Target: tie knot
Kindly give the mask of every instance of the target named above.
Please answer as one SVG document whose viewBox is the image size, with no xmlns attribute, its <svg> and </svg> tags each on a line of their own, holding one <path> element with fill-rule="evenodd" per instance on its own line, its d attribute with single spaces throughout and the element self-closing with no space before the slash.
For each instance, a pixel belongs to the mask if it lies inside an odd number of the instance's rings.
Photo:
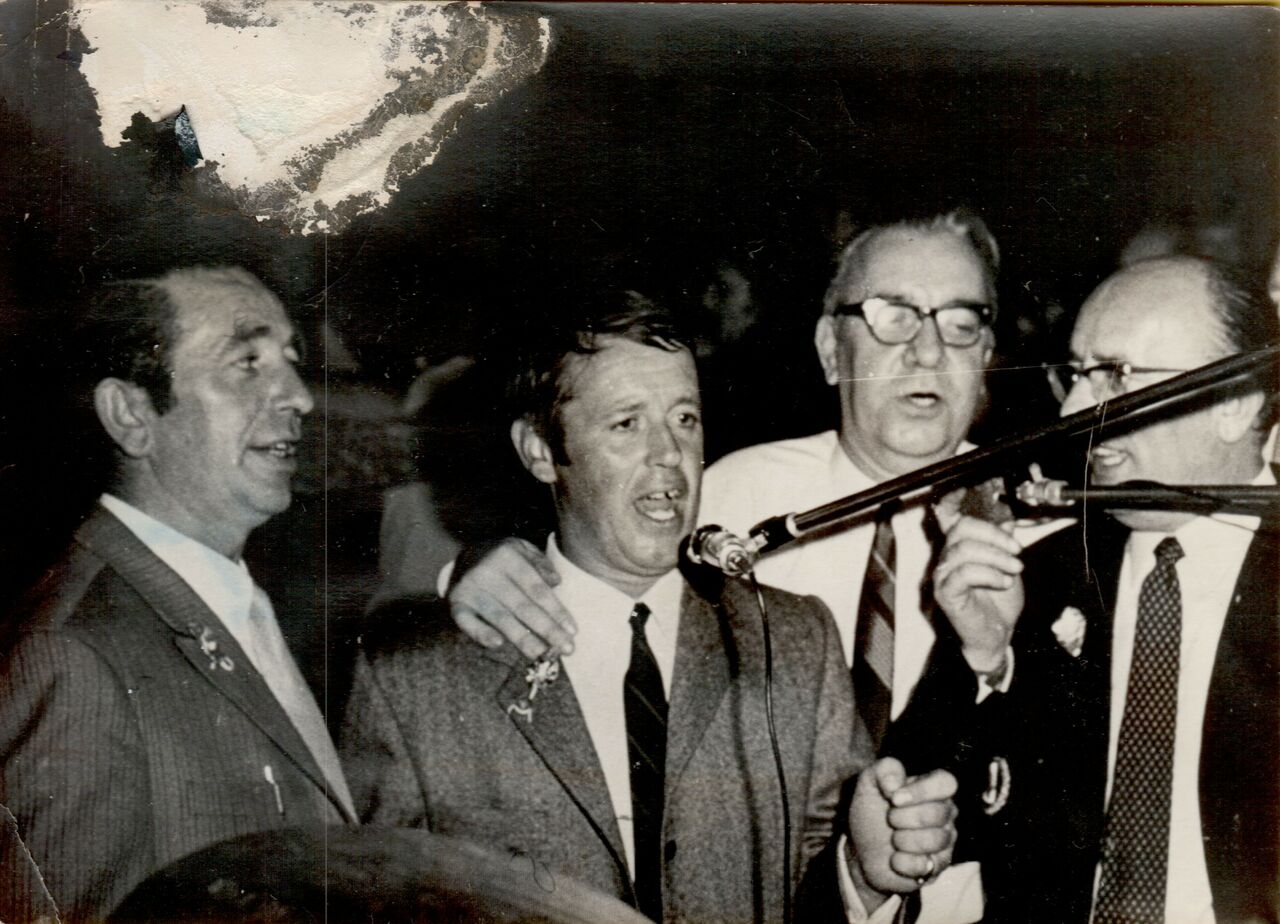
<svg viewBox="0 0 1280 924">
<path fill-rule="evenodd" d="M 1177 540 L 1171 536 L 1163 539 L 1156 547 L 1155 554 L 1157 564 L 1163 566 L 1172 566 L 1185 555 L 1184 551 Z"/>
<path fill-rule="evenodd" d="M 635 604 L 629 619 L 630 625 L 635 633 L 643 633 L 646 624 L 651 612 L 648 606 L 641 602 Z"/>
</svg>

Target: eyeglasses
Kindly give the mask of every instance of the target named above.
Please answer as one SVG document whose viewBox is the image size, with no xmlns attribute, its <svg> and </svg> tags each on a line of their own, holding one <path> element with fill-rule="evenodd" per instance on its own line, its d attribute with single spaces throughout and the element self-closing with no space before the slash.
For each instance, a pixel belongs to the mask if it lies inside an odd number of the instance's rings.
<svg viewBox="0 0 1280 924">
<path fill-rule="evenodd" d="M 978 343 L 984 328 L 989 326 L 994 316 L 994 307 L 983 303 L 952 303 L 939 308 L 921 308 L 908 303 L 895 301 L 881 297 L 871 297 L 860 302 L 837 305 L 833 313 L 839 316 L 862 316 L 876 340 L 887 345 L 906 343 L 914 339 L 929 316 L 934 319 L 941 342 L 950 347 L 967 347 Z"/>
<path fill-rule="evenodd" d="M 1134 377 L 1152 374 L 1168 374 L 1188 371 L 1183 369 L 1138 366 L 1122 361 L 1103 361 L 1085 367 L 1076 363 L 1045 365 L 1051 389 L 1056 399 L 1062 403 L 1075 385 L 1082 379 L 1087 379 L 1095 401 L 1107 401 L 1127 393 L 1132 387 L 1131 381 Z"/>
</svg>

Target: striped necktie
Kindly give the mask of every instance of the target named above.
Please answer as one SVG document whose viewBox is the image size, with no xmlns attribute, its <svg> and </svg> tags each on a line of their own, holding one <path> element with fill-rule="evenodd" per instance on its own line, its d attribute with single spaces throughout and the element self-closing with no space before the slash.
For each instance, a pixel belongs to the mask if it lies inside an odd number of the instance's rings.
<svg viewBox="0 0 1280 924">
<path fill-rule="evenodd" d="M 875 534 L 863 581 L 857 617 L 852 675 L 858 712 L 878 749 L 888 725 L 892 700 L 895 620 L 894 616 L 896 545 L 889 512 L 882 508 L 877 518 Z"/>
<path fill-rule="evenodd" d="M 628 742 L 635 864 L 634 877 L 638 909 L 655 921 L 662 921 L 662 829 L 668 708 L 661 674 L 645 634 L 645 625 L 651 612 L 644 603 L 636 603 L 629 619 L 632 630 L 631 658 L 624 682 L 624 705 Z"/>
<path fill-rule="evenodd" d="M 1185 554 L 1176 539 L 1166 536 L 1155 549 L 1156 564 L 1140 588 L 1132 663 L 1120 732 L 1104 842 L 1102 870 L 1093 920 L 1095 924 L 1164 924 L 1166 892 L 1181 625 L 1180 586 L 1174 564 Z"/>
</svg>

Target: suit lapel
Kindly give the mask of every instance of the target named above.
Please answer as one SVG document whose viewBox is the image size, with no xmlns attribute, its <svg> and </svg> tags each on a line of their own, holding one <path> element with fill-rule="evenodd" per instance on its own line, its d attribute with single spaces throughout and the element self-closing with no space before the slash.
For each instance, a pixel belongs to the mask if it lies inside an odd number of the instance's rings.
<svg viewBox="0 0 1280 924">
<path fill-rule="evenodd" d="M 712 602 L 687 583 L 682 603 L 669 715 L 665 789 L 668 801 L 731 683 L 732 675 L 732 637 L 729 631 L 729 614 L 721 602 Z"/>
<path fill-rule="evenodd" d="M 510 645 L 484 654 L 497 663 L 499 682 L 495 692 L 497 707 L 502 710 L 589 821 L 621 870 L 623 881 L 630 882 L 631 877 L 607 784 L 570 679 L 563 671 L 556 681 L 542 688 L 530 701 L 529 663 Z"/>
<path fill-rule="evenodd" d="M 322 791 L 330 790 L 321 770 L 287 715 L 235 639 L 196 593 L 109 512 L 101 511 L 93 515 L 77 532 L 76 540 L 104 559 L 151 607 L 157 616 L 175 633 L 173 643 L 200 676 L 246 716 Z M 329 799 L 347 821 L 356 821 L 331 793 Z"/>
</svg>

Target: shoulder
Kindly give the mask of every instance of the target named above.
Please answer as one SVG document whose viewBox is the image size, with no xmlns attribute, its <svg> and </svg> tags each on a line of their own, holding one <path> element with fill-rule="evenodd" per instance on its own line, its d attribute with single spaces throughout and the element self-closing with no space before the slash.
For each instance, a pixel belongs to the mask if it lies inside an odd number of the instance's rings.
<svg viewBox="0 0 1280 924">
<path fill-rule="evenodd" d="M 475 673 L 487 658 L 487 650 L 458 630 L 445 603 L 437 601 L 424 601 L 382 608 L 361 631 L 359 649 L 379 683 L 384 686 L 410 685 L 414 688 L 449 688 L 459 683 L 459 678 Z"/>
<path fill-rule="evenodd" d="M 763 477 L 775 472 L 784 472 L 793 477 L 807 466 L 827 464 L 836 445 L 836 432 L 832 430 L 810 436 L 754 445 L 736 451 L 725 456 L 707 469 L 706 478 L 712 482 L 749 477 Z"/>
</svg>

